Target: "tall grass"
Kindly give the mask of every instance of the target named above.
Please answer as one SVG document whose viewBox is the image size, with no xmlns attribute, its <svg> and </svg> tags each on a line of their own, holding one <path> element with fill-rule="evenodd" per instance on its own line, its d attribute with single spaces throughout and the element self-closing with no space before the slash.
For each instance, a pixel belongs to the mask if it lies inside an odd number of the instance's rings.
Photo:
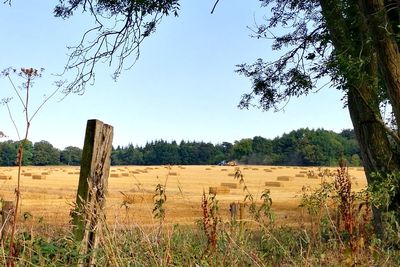
<svg viewBox="0 0 400 267">
<path fill-rule="evenodd" d="M 400 266 L 400 256 L 398 247 L 394 246 L 390 239 L 379 239 L 374 235 L 371 216 L 372 195 L 366 191 L 356 193 L 351 190 L 351 181 L 346 168 L 342 166 L 335 172 L 322 171 L 318 174 L 321 179 L 321 186 L 316 189 L 304 188 L 299 208 L 303 211 L 296 224 L 276 223 L 273 202 L 267 189 L 257 199 L 246 185 L 245 177 L 238 168 L 235 173 L 235 178 L 239 180 L 243 190 L 243 205 L 250 217 L 243 219 L 232 218 L 223 220 L 219 213 L 221 204 L 218 200 L 218 194 L 208 194 L 204 192 L 199 202 L 199 210 L 203 211 L 203 216 L 191 225 L 177 225 L 169 226 L 162 223 L 168 210 L 164 204 L 168 201 L 167 183 L 157 185 L 154 191 L 154 199 L 153 214 L 157 221 L 153 226 L 118 224 L 109 225 L 105 220 L 104 225 L 99 231 L 100 245 L 96 252 L 97 266 L 380 266 Z M 68 229 L 58 230 L 36 223 L 46 231 L 37 231 L 38 227 L 20 227 L 16 234 L 15 248 L 17 252 L 16 263 L 20 266 L 73 266 L 83 261 L 88 255 L 79 254 L 81 244 L 76 242 Z M 0 248 L 0 264 L 6 264 L 9 249 L 8 242 L 4 242 Z"/>
</svg>

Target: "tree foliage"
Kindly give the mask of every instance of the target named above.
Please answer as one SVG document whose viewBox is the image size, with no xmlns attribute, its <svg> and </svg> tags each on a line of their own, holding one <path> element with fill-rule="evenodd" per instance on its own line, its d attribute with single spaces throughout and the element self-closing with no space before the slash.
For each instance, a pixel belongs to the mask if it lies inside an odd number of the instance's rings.
<svg viewBox="0 0 400 267">
<path fill-rule="evenodd" d="M 388 0 L 313 0 L 309 1 L 287 0 L 260 0 L 263 7 L 270 7 L 270 15 L 264 23 L 257 25 L 254 29 L 254 37 L 272 39 L 273 43 L 272 48 L 282 53 L 276 61 L 265 61 L 259 58 L 255 63 L 238 65 L 237 72 L 251 79 L 252 83 L 251 91 L 243 95 L 238 107 L 247 108 L 254 105 L 265 110 L 273 109 L 278 110 L 289 101 L 291 97 L 298 97 L 320 90 L 324 82 L 343 92 L 345 104 L 348 108 L 354 127 L 354 132 L 360 146 L 361 156 L 366 172 L 367 179 L 370 184 L 375 181 L 374 173 L 390 173 L 399 171 L 400 167 L 400 81 L 399 25 L 400 1 Z M 305 144 L 302 151 L 310 163 L 319 152 L 326 153 L 330 150 L 318 151 Z M 392 208 L 397 211 L 400 206 L 400 186 L 396 191 Z M 379 213 L 376 209 L 374 215 L 376 226 L 380 228 Z M 358 159 L 353 157 L 354 162 Z"/>
<path fill-rule="evenodd" d="M 79 10 L 85 13 L 89 13 L 95 20 L 95 25 L 84 32 L 83 36 L 77 45 L 69 47 L 69 58 L 64 71 L 74 71 L 76 75 L 74 80 L 65 88 L 65 93 L 75 92 L 82 93 L 87 83 L 95 82 L 95 67 L 100 62 L 108 62 L 110 66 L 115 63 L 116 66 L 113 75 L 114 79 L 118 77 L 124 68 L 130 68 L 136 61 L 140 54 L 140 46 L 143 41 L 155 31 L 157 26 L 161 21 L 163 17 L 172 14 L 177 17 L 180 5 L 178 0 L 122 0 L 118 1 L 110 0 L 60 0 L 54 10 L 54 16 L 67 19 L 74 15 L 75 12 Z"/>
</svg>

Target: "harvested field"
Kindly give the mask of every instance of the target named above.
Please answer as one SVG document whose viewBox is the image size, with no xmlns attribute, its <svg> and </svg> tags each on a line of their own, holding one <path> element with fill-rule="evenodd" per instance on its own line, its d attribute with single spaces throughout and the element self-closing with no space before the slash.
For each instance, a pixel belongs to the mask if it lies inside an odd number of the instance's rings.
<svg viewBox="0 0 400 267">
<path fill-rule="evenodd" d="M 225 166 L 186 166 L 182 167 L 174 166 L 118 166 L 111 169 L 106 202 L 107 219 L 113 222 L 124 224 L 152 224 L 157 222 L 153 215 L 155 189 L 158 184 L 166 186 L 165 220 L 167 224 L 182 223 L 180 224 L 193 223 L 202 216 L 201 202 L 203 191 L 207 194 L 210 190 L 216 192 L 222 218 L 228 219 L 229 215 L 229 204 L 233 202 L 239 203 L 243 201 L 246 194 L 243 190 L 238 180 L 231 176 L 235 173 L 235 167 Z M 32 214 L 34 222 L 42 221 L 49 224 L 60 225 L 68 225 L 71 206 L 76 199 L 76 193 L 80 171 L 75 167 L 46 167 L 24 167 L 24 172 L 21 178 L 21 213 L 28 212 Z M 303 186 L 317 188 L 321 182 L 321 178 L 311 179 L 307 178 L 308 171 L 318 172 L 316 168 L 311 167 L 306 169 L 289 167 L 285 168 L 274 166 L 239 166 L 249 192 L 254 195 L 254 199 L 259 200 L 263 190 L 268 188 L 273 202 L 273 209 L 277 217 L 277 222 L 285 220 L 295 222 L 299 215 L 298 206 Z M 0 180 L 0 197 L 5 200 L 15 200 L 14 190 L 17 182 L 17 168 L 0 167 L 0 174 L 6 176 L 12 176 L 11 180 Z M 349 168 L 353 183 L 352 189 L 359 190 L 366 186 L 366 180 L 363 172 L 358 168 Z M 304 178 L 295 175 L 304 174 Z M 278 177 L 292 177 L 282 178 L 278 182 Z M 37 180 L 36 175 L 41 176 Z"/>
</svg>

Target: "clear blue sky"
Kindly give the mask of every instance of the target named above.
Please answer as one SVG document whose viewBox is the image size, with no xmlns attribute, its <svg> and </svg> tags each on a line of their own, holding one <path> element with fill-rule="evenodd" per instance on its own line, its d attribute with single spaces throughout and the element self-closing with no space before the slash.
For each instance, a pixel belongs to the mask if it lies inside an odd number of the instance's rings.
<svg viewBox="0 0 400 267">
<path fill-rule="evenodd" d="M 179 18 L 167 17 L 158 27 L 156 32 L 142 44 L 140 60 L 132 68 L 124 72 L 116 83 L 111 79 L 112 70 L 107 64 L 99 65 L 96 73 L 97 77 L 95 85 L 87 87 L 85 95 L 70 95 L 61 102 L 62 94 L 58 95 L 49 102 L 33 121 L 29 138 L 33 142 L 46 140 L 61 149 L 69 145 L 82 147 L 87 119 L 96 118 L 114 126 L 114 145 L 143 145 L 148 141 L 163 139 L 169 141 L 193 140 L 217 143 L 261 136 L 272 138 L 302 127 L 321 128 L 338 132 L 352 127 L 348 112 L 341 101 L 342 94 L 333 88 L 325 87 L 319 93 L 292 100 L 281 113 L 263 112 L 257 109 L 240 110 L 236 107 L 242 94 L 250 90 L 250 81 L 234 72 L 236 63 L 251 63 L 258 58 L 270 59 L 277 58 L 267 41 L 249 38 L 250 32 L 246 27 L 254 25 L 254 21 L 261 22 L 267 10 L 261 9 L 257 0 L 221 0 L 214 14 L 209 14 L 215 0 L 198 1 L 182 0 Z M 87 15 L 77 15 L 67 20 L 52 17 L 52 10 L 56 1 L 26 1 L 14 0 L 11 7 L 0 5 L 1 40 L 0 48 L 0 69 L 12 66 L 16 68 L 25 67 L 46 68 L 43 77 L 37 80 L 32 92 L 32 109 L 40 102 L 44 95 L 51 91 L 53 81 L 59 79 L 51 74 L 61 73 L 66 62 L 67 46 L 76 44 L 84 31 L 94 20 Z M 0 129 L 6 133 L 10 139 L 18 140 L 5 108 L 0 105 Z M 2 77 L 0 81 L 0 98 L 14 95 L 8 81 Z M 22 108 L 14 97 L 12 110 L 22 132 Z"/>
</svg>

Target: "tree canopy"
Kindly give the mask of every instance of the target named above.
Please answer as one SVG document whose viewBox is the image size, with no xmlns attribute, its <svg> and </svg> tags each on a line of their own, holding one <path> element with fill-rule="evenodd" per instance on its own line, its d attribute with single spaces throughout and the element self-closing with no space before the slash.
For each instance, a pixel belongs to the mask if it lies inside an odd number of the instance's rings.
<svg viewBox="0 0 400 267">
<path fill-rule="evenodd" d="M 343 0 L 314 0 L 308 1 L 286 0 L 261 0 L 262 7 L 269 7 L 272 15 L 253 29 L 255 37 L 273 39 L 272 49 L 282 53 L 277 61 L 266 61 L 259 58 L 255 63 L 238 65 L 237 72 L 251 79 L 252 85 L 251 91 L 243 95 L 239 107 L 248 108 L 254 105 L 265 110 L 277 110 L 291 98 L 303 96 L 321 89 L 322 83 L 327 82 L 334 88 L 343 91 L 343 100 L 349 111 L 361 152 L 361 156 L 369 183 L 375 183 L 377 177 L 400 171 L 400 137 L 399 133 L 400 117 L 400 60 L 398 32 L 400 5 L 399 1 L 387 0 L 363 0 L 359 1 Z M 400 186 L 394 189 L 390 210 L 400 211 Z M 307 158 L 311 161 L 316 152 L 306 146 Z M 376 225 L 379 225 L 379 216 L 375 216 Z M 277 32 L 284 28 L 283 35 Z"/>
<path fill-rule="evenodd" d="M 233 143 L 225 142 L 221 144 L 214 144 L 206 142 L 182 141 L 178 144 L 176 141 L 169 142 L 162 140 L 152 141 L 141 147 L 130 144 L 124 147 L 118 146 L 112 150 L 112 165 L 159 165 L 164 164 L 197 165 L 217 164 L 223 161 L 234 160 L 241 164 L 270 165 L 330 166 L 337 165 L 337 160 L 342 156 L 353 166 L 361 166 L 359 147 L 351 130 L 344 130 L 340 133 L 318 129 L 314 130 L 306 129 L 299 129 L 270 140 L 260 136 L 238 140 Z M 80 165 L 82 151 L 79 147 L 68 146 L 61 151 L 45 140 L 33 144 L 28 140 L 25 145 L 23 165 Z M 16 166 L 16 157 L 19 141 L 0 142 L 0 166 Z"/>
</svg>

